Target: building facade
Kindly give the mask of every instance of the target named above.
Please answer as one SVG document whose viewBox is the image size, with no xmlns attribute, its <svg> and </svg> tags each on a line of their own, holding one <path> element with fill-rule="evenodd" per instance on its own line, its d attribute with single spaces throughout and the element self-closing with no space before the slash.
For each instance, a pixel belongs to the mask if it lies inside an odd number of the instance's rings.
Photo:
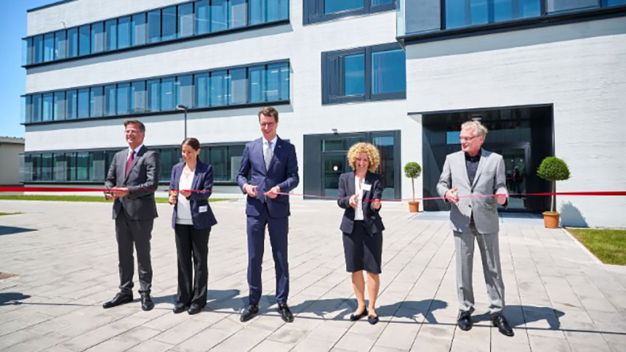
<svg viewBox="0 0 626 352">
<path fill-rule="evenodd" d="M 146 144 L 161 151 L 163 162 L 162 183 L 166 186 L 172 164 L 177 163 L 186 120 L 188 134 L 202 141 L 202 158 L 215 167 L 216 192 L 236 194 L 235 180 L 244 143 L 260 137 L 256 114 L 260 106 L 275 105 L 280 113 L 279 135 L 296 146 L 302 182 L 295 193 L 335 197 L 339 174 L 348 170 L 345 152 L 355 142 L 368 140 L 380 148 L 386 199 L 410 198 L 412 184 L 402 174 L 403 165 L 412 160 L 423 164 L 423 177 L 417 179 L 418 196 L 431 196 L 445 155 L 459 149 L 458 131 L 461 121 L 480 118 L 491 130 L 485 147 L 502 153 L 507 161 L 507 180 L 511 193 L 549 191 L 549 185 L 535 177 L 536 166 L 547 155 L 563 157 L 572 169 L 573 179 L 559 183 L 557 190 L 625 190 L 626 183 L 618 174 L 625 166 L 619 155 L 626 150 L 619 118 L 625 107 L 626 1 L 494 0 L 210 0 L 188 1 L 151 0 L 125 1 L 68 0 L 28 11 L 28 33 L 24 40 L 24 65 L 27 71 L 23 121 L 26 127 L 26 150 L 21 159 L 24 184 L 101 184 L 113 153 L 125 147 L 122 124 L 128 118 L 143 120 L 147 127 Z M 558 197 L 565 225 L 626 226 L 626 222 L 605 209 L 621 209 L 626 203 L 622 198 L 603 199 L 575 197 Z M 541 211 L 547 209 L 544 197 L 513 197 L 508 211 Z M 427 211 L 446 210 L 446 204 L 430 201 L 422 205 Z"/>
<path fill-rule="evenodd" d="M 23 154 L 25 146 L 25 142 L 23 138 L 8 137 L 0 137 L 0 186 L 14 186 L 20 184 L 20 155 Z"/>
</svg>

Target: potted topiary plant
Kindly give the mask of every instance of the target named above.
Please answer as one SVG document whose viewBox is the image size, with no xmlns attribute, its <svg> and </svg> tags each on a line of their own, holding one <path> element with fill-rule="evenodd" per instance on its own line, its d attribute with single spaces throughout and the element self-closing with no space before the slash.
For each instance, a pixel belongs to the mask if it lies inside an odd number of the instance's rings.
<svg viewBox="0 0 626 352">
<path fill-rule="evenodd" d="M 419 202 L 415 200 L 415 193 L 414 180 L 420 176 L 422 170 L 420 164 L 416 162 L 408 162 L 404 168 L 405 176 L 411 179 L 412 185 L 412 199 L 414 200 L 409 202 L 409 208 L 410 212 L 419 212 Z"/>
<path fill-rule="evenodd" d="M 570 172 L 568 166 L 563 160 L 553 156 L 549 157 L 546 157 L 541 163 L 537 171 L 538 176 L 543 179 L 551 182 L 551 192 L 554 193 L 556 181 L 566 180 L 570 178 Z M 550 211 L 543 212 L 544 220 L 544 226 L 547 228 L 558 228 L 559 226 L 560 214 L 556 211 L 555 196 L 553 193 L 551 199 L 551 204 Z"/>
</svg>

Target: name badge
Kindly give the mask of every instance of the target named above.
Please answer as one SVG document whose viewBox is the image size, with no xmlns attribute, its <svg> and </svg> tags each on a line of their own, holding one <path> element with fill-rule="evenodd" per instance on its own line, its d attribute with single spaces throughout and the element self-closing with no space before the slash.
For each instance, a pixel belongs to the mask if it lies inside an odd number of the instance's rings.
<svg viewBox="0 0 626 352">
<path fill-rule="evenodd" d="M 363 184 L 363 190 L 366 191 L 371 191 L 371 184 Z"/>
<path fill-rule="evenodd" d="M 208 211 L 208 206 L 206 205 L 204 206 L 200 206 L 199 209 L 199 213 L 204 213 Z"/>
</svg>

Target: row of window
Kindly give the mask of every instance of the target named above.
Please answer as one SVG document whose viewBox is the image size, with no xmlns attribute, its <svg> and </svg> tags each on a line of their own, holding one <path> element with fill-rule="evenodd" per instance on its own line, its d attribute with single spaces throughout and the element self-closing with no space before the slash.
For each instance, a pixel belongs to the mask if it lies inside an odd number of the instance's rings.
<svg viewBox="0 0 626 352">
<path fill-rule="evenodd" d="M 331 20 L 342 17 L 359 15 L 372 13 L 391 10 L 395 10 L 395 4 L 396 0 L 304 0 L 303 4 L 304 8 L 304 23 L 307 24 Z"/>
<path fill-rule="evenodd" d="M 392 99 L 401 99 L 406 97 L 406 60 L 405 51 L 397 43 L 339 51 L 322 53 L 323 77 L 323 103 L 327 104 L 357 101 Z"/>
<path fill-rule="evenodd" d="M 181 4 L 80 26 L 26 38 L 23 42 L 23 65 L 30 65 L 140 46 L 153 43 L 169 41 L 180 38 L 219 32 L 289 19 L 289 0 L 201 0 Z"/>
<path fill-rule="evenodd" d="M 94 118 L 106 116 L 117 116 L 165 111 L 175 111 L 177 105 L 181 104 L 191 109 L 241 105 L 268 102 L 289 101 L 289 90 L 290 70 L 288 61 L 278 63 L 254 65 L 174 76 L 141 80 L 37 94 L 26 95 L 23 100 L 22 119 L 25 123 L 32 123 L 82 118 Z"/>
<path fill-rule="evenodd" d="M 542 6 L 545 6 L 545 15 L 568 11 L 614 6 L 626 4 L 626 0 L 578 0 L 574 1 L 570 0 L 443 0 L 445 11 L 445 23 L 444 28 L 449 29 L 485 24 L 501 22 L 510 20 L 537 17 L 542 16 Z"/>
<path fill-rule="evenodd" d="M 115 154 L 120 150 L 112 150 L 85 151 L 75 152 L 31 153 L 21 155 L 20 176 L 20 182 L 92 182 L 96 183 L 104 182 L 107 172 Z M 235 183 L 245 144 L 241 143 L 232 145 L 202 146 L 201 150 L 200 159 L 206 163 L 210 163 L 213 167 L 215 182 Z M 179 147 L 172 147 L 168 148 L 151 148 L 160 152 L 161 160 L 161 182 L 169 182 L 172 167 L 181 160 L 181 152 Z"/>
</svg>

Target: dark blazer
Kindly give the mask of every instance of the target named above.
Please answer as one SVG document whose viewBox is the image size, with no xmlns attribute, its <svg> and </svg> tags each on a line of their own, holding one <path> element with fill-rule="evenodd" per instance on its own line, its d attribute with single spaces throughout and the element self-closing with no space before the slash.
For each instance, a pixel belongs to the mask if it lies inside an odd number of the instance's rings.
<svg viewBox="0 0 626 352">
<path fill-rule="evenodd" d="M 150 150 L 144 145 L 139 151 L 131 165 L 130 170 L 127 176 L 125 174 L 126 164 L 128 157 L 128 148 L 116 153 L 109 168 L 104 186 L 108 188 L 117 187 L 127 187 L 130 193 L 124 197 L 116 199 L 113 206 L 113 219 L 115 219 L 123 208 L 127 216 L 133 220 L 152 220 L 158 216 L 155 201 L 154 193 L 157 189 L 161 170 L 161 162 L 159 153 L 155 151 Z"/>
<path fill-rule="evenodd" d="M 245 194 L 243 187 L 246 183 L 258 186 L 258 190 L 259 194 L 255 197 L 247 197 L 246 214 L 250 216 L 259 216 L 266 200 L 269 214 L 270 217 L 277 218 L 287 217 L 290 215 L 289 200 L 289 195 L 279 195 L 274 199 L 266 198 L 262 193 L 268 191 L 278 184 L 282 192 L 288 193 L 299 184 L 298 167 L 295 147 L 290 143 L 278 138 L 276 144 L 271 162 L 268 169 L 266 170 L 263 153 L 263 143 L 262 138 L 247 143 L 244 149 L 238 176 L 238 185 Z"/>
<path fill-rule="evenodd" d="M 208 200 L 212 194 L 213 178 L 213 169 L 212 165 L 206 164 L 198 161 L 195 171 L 191 189 L 194 190 L 206 190 L 209 192 L 192 192 L 189 198 L 188 197 L 191 207 L 191 211 L 193 226 L 196 229 L 207 229 L 216 224 L 217 222 Z M 178 190 L 180 180 L 183 169 L 185 165 L 184 161 L 173 166 L 171 176 L 169 190 Z M 173 207 L 172 222 L 172 227 L 175 228 L 178 202 Z M 201 208 L 206 211 L 200 212 Z"/>
<path fill-rule="evenodd" d="M 364 214 L 364 221 L 366 229 L 370 235 L 381 232 L 385 229 L 379 212 L 382 208 L 375 210 L 371 201 L 375 199 L 382 199 L 383 189 L 382 181 L 380 175 L 368 171 L 365 178 L 364 184 L 372 185 L 370 191 L 363 191 L 362 206 Z M 339 198 L 337 202 L 340 207 L 345 209 L 340 226 L 341 231 L 348 234 L 352 234 L 355 215 L 355 210 L 350 206 L 349 201 L 350 197 L 355 194 L 355 172 L 342 173 L 339 178 Z"/>
</svg>

